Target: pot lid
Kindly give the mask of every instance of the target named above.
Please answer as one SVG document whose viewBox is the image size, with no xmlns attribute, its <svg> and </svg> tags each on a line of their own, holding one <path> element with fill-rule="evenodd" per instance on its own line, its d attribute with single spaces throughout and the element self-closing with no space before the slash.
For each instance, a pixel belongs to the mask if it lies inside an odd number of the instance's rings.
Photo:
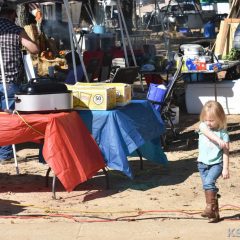
<svg viewBox="0 0 240 240">
<path fill-rule="evenodd" d="M 197 44 L 184 44 L 180 46 L 180 49 L 183 51 L 187 50 L 188 51 L 202 51 L 203 49 L 203 47 L 201 45 Z"/>
<path fill-rule="evenodd" d="M 35 79 L 31 79 L 29 83 L 21 85 L 20 88 L 19 92 L 17 93 L 18 95 L 27 94 L 42 94 L 61 93 L 65 93 L 69 92 L 66 85 L 65 84 L 61 82 L 57 82 L 56 80 L 48 78 L 37 78 Z"/>
</svg>

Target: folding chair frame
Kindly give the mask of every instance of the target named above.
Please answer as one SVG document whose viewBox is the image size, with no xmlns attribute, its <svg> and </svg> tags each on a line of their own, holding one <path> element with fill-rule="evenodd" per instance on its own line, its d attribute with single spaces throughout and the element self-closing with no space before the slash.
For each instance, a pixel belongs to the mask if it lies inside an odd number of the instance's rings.
<svg viewBox="0 0 240 240">
<path fill-rule="evenodd" d="M 160 113 L 161 117 L 169 123 L 171 130 L 175 138 L 177 135 L 176 130 L 172 121 L 172 116 L 173 118 L 175 116 L 175 112 L 172 111 L 171 106 L 173 91 L 175 85 L 177 81 L 181 76 L 181 70 L 183 62 L 183 60 L 181 56 L 178 60 L 178 65 L 177 69 L 174 74 L 173 78 L 170 82 L 165 95 L 164 100 L 160 102 L 156 101 L 149 101 L 153 104 L 157 104 L 161 106 L 160 111 Z M 163 138 L 163 145 L 165 145 L 165 141 Z"/>
</svg>

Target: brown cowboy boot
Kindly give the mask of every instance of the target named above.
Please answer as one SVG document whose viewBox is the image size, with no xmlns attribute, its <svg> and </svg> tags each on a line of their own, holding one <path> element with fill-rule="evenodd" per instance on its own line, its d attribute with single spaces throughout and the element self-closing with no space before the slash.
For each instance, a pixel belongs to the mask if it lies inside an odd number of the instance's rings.
<svg viewBox="0 0 240 240">
<path fill-rule="evenodd" d="M 208 215 L 209 221 L 209 223 L 216 223 L 220 221 L 219 209 L 218 198 L 221 196 L 219 195 L 215 192 L 212 192 L 212 206 L 213 214 L 209 216 Z"/>
<path fill-rule="evenodd" d="M 205 190 L 205 194 L 206 206 L 204 210 L 201 214 L 202 217 L 208 217 L 209 214 L 211 214 L 211 200 L 210 195 L 207 190 Z"/>
<path fill-rule="evenodd" d="M 205 193 L 206 203 L 207 203 L 206 207 L 204 211 L 201 215 L 203 217 L 207 217 L 209 218 L 209 222 L 214 223 L 214 222 L 218 222 L 220 220 L 219 211 L 218 201 L 218 197 L 217 193 L 210 190 L 206 190 Z"/>
</svg>

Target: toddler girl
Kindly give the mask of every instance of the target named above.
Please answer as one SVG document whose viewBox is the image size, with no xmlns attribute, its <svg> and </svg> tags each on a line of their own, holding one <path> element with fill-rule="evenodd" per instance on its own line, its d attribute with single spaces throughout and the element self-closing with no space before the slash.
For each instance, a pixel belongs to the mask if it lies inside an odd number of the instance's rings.
<svg viewBox="0 0 240 240">
<path fill-rule="evenodd" d="M 210 222 L 218 222 L 220 218 L 219 214 L 218 201 L 218 197 L 217 193 L 219 189 L 216 186 L 216 182 L 218 178 L 222 175 L 223 179 L 229 179 L 229 136 L 226 130 L 226 117 L 223 109 L 220 103 L 213 101 L 208 101 L 204 106 L 202 110 L 200 115 L 199 138 L 199 146 L 198 167 L 201 177 L 206 200 L 206 207 L 204 211 L 201 215 L 203 217 L 208 217 L 210 220 Z"/>
</svg>

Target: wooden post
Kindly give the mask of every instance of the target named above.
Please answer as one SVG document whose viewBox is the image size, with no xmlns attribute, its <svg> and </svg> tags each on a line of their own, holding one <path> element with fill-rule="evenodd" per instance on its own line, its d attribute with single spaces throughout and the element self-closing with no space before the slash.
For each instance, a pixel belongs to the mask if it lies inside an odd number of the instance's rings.
<svg viewBox="0 0 240 240">
<path fill-rule="evenodd" d="M 234 36 L 235 31 L 234 30 L 236 24 L 239 23 L 240 23 L 240 19 L 236 18 L 228 18 L 220 22 L 220 29 L 216 39 L 215 54 L 216 55 L 228 54 L 231 49 L 230 48 L 232 47 L 232 43 L 229 41 L 232 41 Z"/>
</svg>

